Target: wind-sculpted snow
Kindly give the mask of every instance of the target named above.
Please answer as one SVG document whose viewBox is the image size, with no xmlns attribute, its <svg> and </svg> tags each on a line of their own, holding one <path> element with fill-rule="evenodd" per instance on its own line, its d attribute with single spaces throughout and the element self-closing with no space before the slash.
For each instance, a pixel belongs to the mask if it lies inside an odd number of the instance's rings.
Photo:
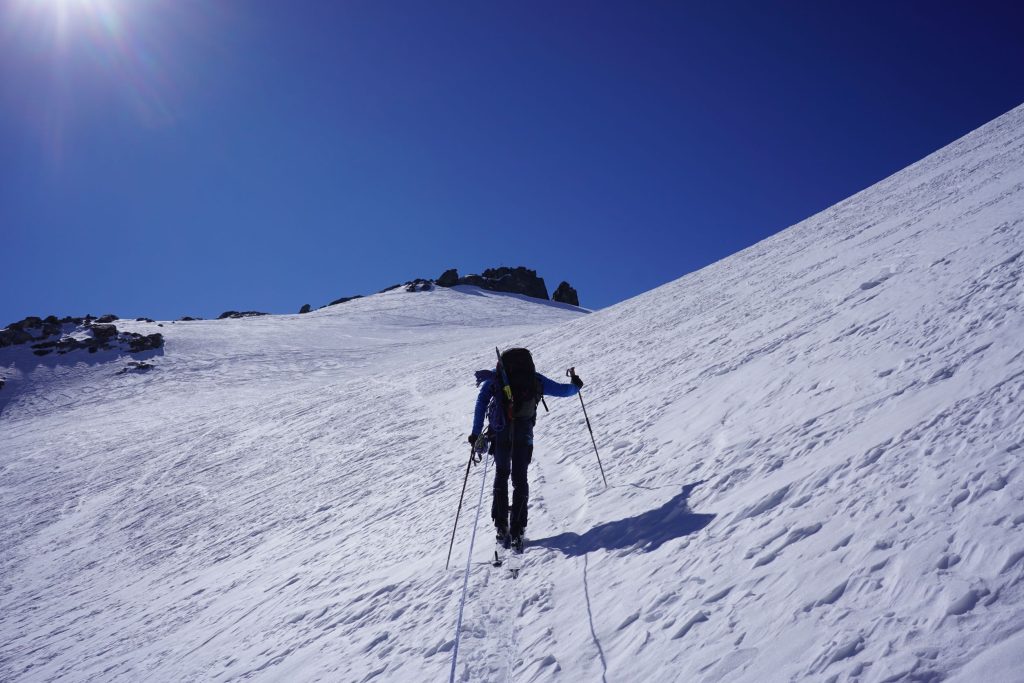
<svg viewBox="0 0 1024 683">
<path fill-rule="evenodd" d="M 450 571 L 443 562 L 465 467 L 476 370 L 491 365 L 494 345 L 528 344 L 541 371 L 556 379 L 576 365 L 610 485 L 604 489 L 577 399 L 550 399 L 537 425 L 528 544 L 518 580 L 489 565 L 490 529 L 478 531 L 459 649 L 458 681 L 1024 681 L 1024 487 L 1020 457 L 1024 450 L 1024 108 L 1019 108 L 894 176 L 740 254 L 594 315 L 469 288 L 375 295 L 307 315 L 164 324 L 165 348 L 148 372 L 119 374 L 128 358 L 23 371 L 0 419 L 0 680 L 445 680 L 451 665 L 455 621 L 482 466 L 472 470 Z M 117 327 L 148 334 L 150 324 L 118 321 Z"/>
</svg>

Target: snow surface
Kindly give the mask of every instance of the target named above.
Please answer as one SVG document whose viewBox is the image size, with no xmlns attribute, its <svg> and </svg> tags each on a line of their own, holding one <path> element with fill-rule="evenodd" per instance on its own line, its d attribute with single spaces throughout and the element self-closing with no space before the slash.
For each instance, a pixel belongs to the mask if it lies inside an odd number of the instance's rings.
<svg viewBox="0 0 1024 683">
<path fill-rule="evenodd" d="M 456 676 L 462 681 L 1024 681 L 1024 191 L 1024 111 L 1023 106 L 856 196 L 726 260 L 596 314 L 470 288 L 376 295 L 301 316 L 155 324 L 118 321 L 119 330 L 164 333 L 167 346 L 147 374 L 119 374 L 129 355 L 53 362 L 3 348 L 0 429 L 0 677 L 3 681 L 447 680 L 460 596 L 483 465 L 472 470 L 450 570 L 443 566 L 465 466 L 476 370 L 491 365 L 494 345 L 527 344 L 549 377 L 576 365 L 610 485 L 604 489 L 577 399 L 550 399 L 536 429 L 529 541 L 518 580 L 486 562 L 493 549 L 485 509 L 472 558 Z"/>
</svg>

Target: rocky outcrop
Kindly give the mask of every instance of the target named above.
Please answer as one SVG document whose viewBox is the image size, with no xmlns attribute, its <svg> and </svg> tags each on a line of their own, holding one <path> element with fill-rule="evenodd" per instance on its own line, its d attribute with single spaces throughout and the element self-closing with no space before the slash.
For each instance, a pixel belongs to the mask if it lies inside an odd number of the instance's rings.
<svg viewBox="0 0 1024 683">
<path fill-rule="evenodd" d="M 549 299 L 548 292 L 543 279 L 537 275 L 536 271 L 522 267 L 511 268 L 507 267 L 486 269 L 482 274 L 459 277 L 454 269 L 446 271 L 436 283 L 440 286 L 473 285 L 486 290 L 520 294 L 545 300 Z"/>
<path fill-rule="evenodd" d="M 105 343 L 116 337 L 118 332 L 116 327 L 112 324 L 103 324 L 95 323 L 88 326 L 88 327 L 92 332 L 93 338 L 103 343 Z"/>
<path fill-rule="evenodd" d="M 11 323 L 4 329 L 0 331 L 0 348 L 25 343 L 30 341 L 44 339 L 62 332 L 64 325 L 81 325 L 94 319 L 90 316 L 58 318 L 52 315 L 45 318 L 30 316 L 20 321 Z"/>
<path fill-rule="evenodd" d="M 451 287 L 458 284 L 459 276 L 456 268 L 447 270 L 437 279 L 436 284 L 442 287 Z"/>
<path fill-rule="evenodd" d="M 22 329 L 14 329 L 10 327 L 0 332 L 0 348 L 24 343 L 33 339 L 32 334 Z"/>
<path fill-rule="evenodd" d="M 299 311 L 299 314 L 305 314 L 310 312 L 311 310 L 311 305 L 307 303 L 302 306 Z"/>
<path fill-rule="evenodd" d="M 552 296 L 552 300 L 557 302 L 566 303 L 575 306 L 579 306 L 579 301 L 577 291 L 572 287 L 566 281 L 562 281 L 556 289 Z"/>
<path fill-rule="evenodd" d="M 404 287 L 406 292 L 431 291 L 436 283 L 432 280 L 421 278 L 417 278 L 412 280 L 390 286 L 380 290 L 381 294 L 389 292 Z"/>
<path fill-rule="evenodd" d="M 156 350 L 162 347 L 164 343 L 162 334 L 156 333 L 144 335 L 133 333 L 122 333 L 119 337 L 119 341 L 127 341 L 129 344 L 129 352 L 136 353 L 152 350 Z"/>
<path fill-rule="evenodd" d="M 406 292 L 431 291 L 434 287 L 434 281 L 418 278 L 408 282 L 404 286 Z"/>
<path fill-rule="evenodd" d="M 162 335 L 158 333 L 147 335 L 130 332 L 120 332 L 110 321 L 119 319 L 111 314 L 97 319 L 87 315 L 83 318 L 77 317 L 67 317 L 59 319 L 52 315 L 44 319 L 32 316 L 9 325 L 4 330 L 0 330 L 0 347 L 28 344 L 36 356 L 44 356 L 54 353 L 62 355 L 77 350 L 84 350 L 91 354 L 101 350 L 119 349 L 133 353 L 159 349 L 165 344 Z"/>
<path fill-rule="evenodd" d="M 233 311 L 227 311 L 221 314 L 218 318 L 219 320 L 228 319 L 238 319 L 242 318 L 263 316 L 268 315 L 267 313 L 254 311 L 245 311 L 241 312 L 231 310 Z"/>
<path fill-rule="evenodd" d="M 536 271 L 522 267 L 500 267 L 485 270 L 479 275 L 473 274 L 460 277 L 456 268 L 445 270 L 437 280 L 418 278 L 382 289 L 379 293 L 386 293 L 402 288 L 407 292 L 423 292 L 430 291 L 437 287 L 453 287 L 457 285 L 472 285 L 491 291 L 519 294 L 545 300 L 550 299 L 544 279 L 539 276 Z M 578 297 L 575 290 L 566 283 L 562 283 L 563 288 L 564 301 L 578 305 Z M 362 297 L 361 296 L 346 297 L 330 302 L 327 307 L 347 302 Z"/>
</svg>

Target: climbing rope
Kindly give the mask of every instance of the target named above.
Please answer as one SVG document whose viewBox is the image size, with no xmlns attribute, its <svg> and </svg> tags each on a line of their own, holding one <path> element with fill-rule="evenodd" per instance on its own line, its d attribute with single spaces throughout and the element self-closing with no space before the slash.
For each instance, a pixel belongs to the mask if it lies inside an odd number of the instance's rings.
<svg viewBox="0 0 1024 683">
<path fill-rule="evenodd" d="M 487 479 L 487 471 L 490 459 L 486 457 L 481 485 L 477 511 L 474 521 L 466 564 L 455 635 L 450 676 L 450 683 L 454 683 L 455 679 L 464 610 L 468 588 L 468 581 L 471 568 L 476 531 L 482 506 L 485 487 Z"/>
</svg>

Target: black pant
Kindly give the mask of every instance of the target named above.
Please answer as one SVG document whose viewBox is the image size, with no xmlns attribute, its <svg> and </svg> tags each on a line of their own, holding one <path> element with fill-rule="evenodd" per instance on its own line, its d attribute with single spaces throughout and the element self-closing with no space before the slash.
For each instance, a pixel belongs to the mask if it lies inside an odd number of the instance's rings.
<svg viewBox="0 0 1024 683">
<path fill-rule="evenodd" d="M 516 424 L 514 431 L 514 443 L 510 443 L 507 432 L 497 434 L 495 442 L 494 455 L 496 471 L 493 490 L 492 517 L 497 527 L 507 527 L 513 536 L 521 535 L 527 526 L 529 489 L 527 470 L 532 459 L 533 445 L 532 424 Z M 508 483 L 511 475 L 513 490 L 511 514 L 509 508 Z"/>
</svg>

